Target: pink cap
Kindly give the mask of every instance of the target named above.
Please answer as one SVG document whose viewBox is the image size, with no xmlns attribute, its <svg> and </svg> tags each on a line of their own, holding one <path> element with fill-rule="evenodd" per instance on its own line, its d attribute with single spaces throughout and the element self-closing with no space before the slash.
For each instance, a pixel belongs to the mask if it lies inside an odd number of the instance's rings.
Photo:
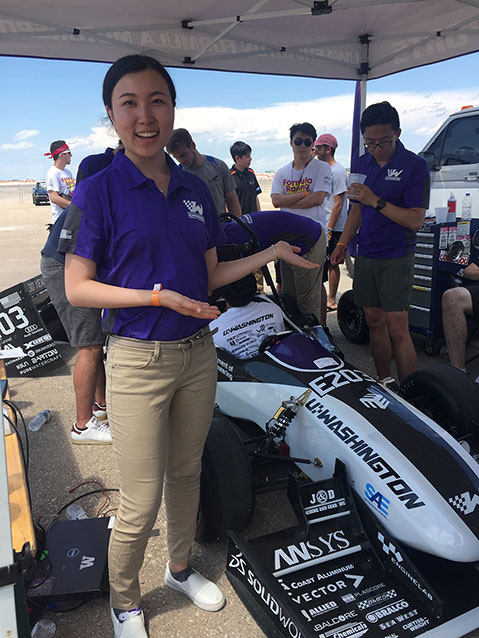
<svg viewBox="0 0 479 638">
<path fill-rule="evenodd" d="M 317 139 L 314 144 L 314 146 L 318 146 L 323 145 L 329 146 L 335 149 L 338 147 L 338 143 L 336 138 L 331 134 L 321 134 Z"/>
</svg>

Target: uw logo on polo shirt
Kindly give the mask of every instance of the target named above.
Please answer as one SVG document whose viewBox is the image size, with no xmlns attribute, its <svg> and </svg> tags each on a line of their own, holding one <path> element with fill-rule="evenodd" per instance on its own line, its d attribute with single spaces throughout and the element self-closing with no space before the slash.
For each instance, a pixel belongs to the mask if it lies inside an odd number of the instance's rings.
<svg viewBox="0 0 479 638">
<path fill-rule="evenodd" d="M 385 176 L 385 180 L 394 181 L 400 181 L 401 179 L 401 175 L 403 171 L 403 168 L 402 170 L 394 169 L 388 169 L 388 173 L 386 177 Z"/>
<path fill-rule="evenodd" d="M 187 209 L 187 213 L 189 218 L 194 219 L 201 221 L 205 224 L 205 221 L 203 213 L 203 209 L 202 205 L 194 201 L 188 200 L 183 200 L 183 204 L 184 203 Z"/>
</svg>

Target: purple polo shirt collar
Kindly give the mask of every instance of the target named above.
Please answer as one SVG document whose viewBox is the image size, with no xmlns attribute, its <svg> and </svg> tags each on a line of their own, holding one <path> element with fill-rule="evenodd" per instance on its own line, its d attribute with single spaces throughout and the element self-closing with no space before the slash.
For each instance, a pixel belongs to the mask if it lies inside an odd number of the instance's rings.
<svg viewBox="0 0 479 638">
<path fill-rule="evenodd" d="M 126 186 L 131 190 L 135 189 L 148 182 L 154 183 L 152 179 L 144 175 L 125 155 L 123 148 L 116 153 L 113 162 L 113 166 L 119 168 L 122 172 Z M 192 192 L 191 180 L 187 179 L 185 171 L 181 170 L 169 155 L 165 153 L 166 160 L 170 171 L 170 180 L 168 193 L 172 192 L 177 188 L 182 187 Z"/>
</svg>

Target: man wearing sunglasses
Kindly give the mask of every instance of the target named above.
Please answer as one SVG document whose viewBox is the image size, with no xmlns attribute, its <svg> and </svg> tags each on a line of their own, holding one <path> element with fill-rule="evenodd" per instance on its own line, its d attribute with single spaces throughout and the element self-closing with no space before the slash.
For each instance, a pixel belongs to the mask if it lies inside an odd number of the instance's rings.
<svg viewBox="0 0 479 638">
<path fill-rule="evenodd" d="M 343 263 L 347 247 L 358 231 L 358 255 L 355 262 L 354 293 L 356 303 L 363 307 L 370 334 L 370 346 L 379 380 L 390 378 L 392 351 L 394 351 L 397 372 L 400 382 L 417 368 L 417 357 L 408 328 L 408 312 L 412 287 L 414 254 L 417 230 L 422 226 L 429 203 L 429 171 L 425 161 L 405 148 L 399 140 L 401 132 L 398 113 L 387 101 L 369 106 L 363 113 L 360 124 L 367 152 L 356 160 L 351 167 L 352 172 L 366 175 L 365 184 L 354 183 L 349 186 L 347 194 L 351 202 L 351 207 L 343 232 L 331 257 L 331 264 Z"/>
<path fill-rule="evenodd" d="M 309 122 L 293 124 L 290 129 L 290 143 L 293 153 L 293 161 L 279 169 L 275 173 L 272 186 L 271 195 L 273 206 L 282 210 L 308 217 L 320 223 L 322 228 L 321 240 L 317 242 L 314 249 L 318 254 L 306 256 L 316 263 L 324 264 L 326 249 L 326 219 L 323 203 L 325 198 L 331 191 L 331 171 L 329 165 L 325 162 L 315 159 L 312 154 L 313 145 L 316 138 L 316 130 Z M 313 295 L 312 305 L 315 309 L 313 313 L 320 322 L 321 316 L 321 304 L 322 278 L 319 274 L 319 270 L 305 272 L 300 269 L 281 262 L 281 280 L 289 282 L 288 287 L 294 287 L 296 291 L 295 298 L 303 298 Z"/>
<path fill-rule="evenodd" d="M 50 201 L 52 212 L 52 223 L 53 225 L 65 208 L 69 206 L 75 186 L 75 180 L 71 172 L 65 167 L 71 163 L 72 155 L 70 149 L 64 140 L 58 140 L 51 143 L 49 153 L 45 153 L 44 155 L 52 158 L 54 163 L 47 172 L 46 185 Z"/>
</svg>

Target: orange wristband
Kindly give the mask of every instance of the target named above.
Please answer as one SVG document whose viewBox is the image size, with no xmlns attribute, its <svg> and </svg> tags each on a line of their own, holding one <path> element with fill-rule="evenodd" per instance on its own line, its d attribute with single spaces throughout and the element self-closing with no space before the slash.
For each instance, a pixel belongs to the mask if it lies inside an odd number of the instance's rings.
<svg viewBox="0 0 479 638">
<path fill-rule="evenodd" d="M 307 190 L 305 192 L 304 190 L 304 195 L 306 198 L 309 194 L 309 191 Z"/>
<path fill-rule="evenodd" d="M 152 302 L 153 306 L 160 306 L 159 293 L 162 288 L 162 284 L 155 284 L 155 286 L 153 290 L 152 291 Z"/>
<path fill-rule="evenodd" d="M 343 246 L 346 250 L 347 248 L 347 244 L 338 241 L 336 245 Z"/>
</svg>

